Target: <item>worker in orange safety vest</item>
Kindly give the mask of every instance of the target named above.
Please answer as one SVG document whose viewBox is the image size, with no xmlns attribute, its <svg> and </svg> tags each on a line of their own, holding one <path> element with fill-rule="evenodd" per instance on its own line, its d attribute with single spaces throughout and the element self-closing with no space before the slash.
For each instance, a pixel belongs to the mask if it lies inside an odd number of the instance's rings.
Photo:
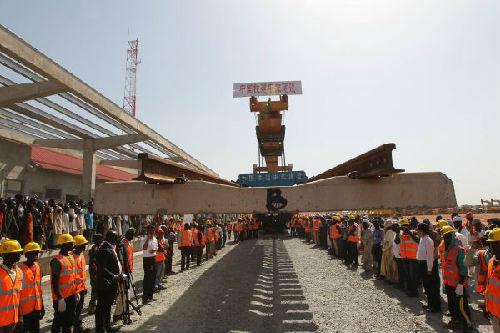
<svg viewBox="0 0 500 333">
<path fill-rule="evenodd" d="M 414 229 L 414 224 L 410 225 L 410 221 L 406 218 L 401 218 L 400 223 L 402 230 L 400 233 L 400 254 L 404 268 L 406 273 L 404 277 L 406 283 L 407 293 L 409 297 L 418 297 L 418 290 L 417 288 L 419 272 L 418 262 L 416 259 L 419 241 L 418 233 Z"/>
<path fill-rule="evenodd" d="M 196 258 L 197 267 L 198 266 L 200 266 L 202 261 L 203 249 L 205 245 L 205 236 L 201 227 L 202 226 L 196 225 L 193 229 L 193 252 Z"/>
<path fill-rule="evenodd" d="M 83 253 L 88 243 L 87 239 L 82 235 L 76 235 L 74 238 L 74 243 L 73 256 L 75 264 L 75 279 L 74 283 L 75 289 L 75 293 L 79 295 L 78 300 L 75 306 L 75 317 L 73 325 L 74 325 L 74 332 L 78 332 L 82 331 L 82 324 L 81 315 L 83 308 L 85 295 L 87 294 L 86 281 L 86 261 L 84 253 Z"/>
<path fill-rule="evenodd" d="M 356 269 L 359 265 L 358 244 L 360 240 L 358 223 L 357 225 L 356 221 L 356 217 L 353 215 L 349 217 L 347 235 L 347 245 L 346 266 L 351 266 Z"/>
<path fill-rule="evenodd" d="M 183 229 L 180 233 L 179 244 L 179 248 L 181 252 L 181 271 L 184 271 L 185 269 L 189 269 L 190 265 L 190 261 L 193 244 L 193 240 L 192 231 L 190 225 L 186 222 Z"/>
<path fill-rule="evenodd" d="M 500 332 L 500 261 L 496 258 L 500 258 L 500 228 L 495 228 L 489 233 L 487 241 L 489 245 L 489 248 L 493 256 L 488 263 L 486 287 L 484 292 L 485 300 L 485 306 L 484 313 L 485 317 L 490 319 L 494 333 Z"/>
<path fill-rule="evenodd" d="M 40 320 L 44 317 L 45 311 L 43 303 L 42 280 L 42 274 L 40 266 L 37 262 L 38 256 L 41 251 L 40 245 L 34 242 L 30 242 L 24 246 L 24 254 L 27 260 L 19 266 L 23 274 L 22 285 L 22 289 L 20 293 L 20 313 L 22 316 L 23 328 L 23 332 L 34 333 L 38 333 L 40 330 Z"/>
<path fill-rule="evenodd" d="M 332 223 L 330 227 L 329 236 L 331 238 L 332 248 L 332 254 L 334 258 L 338 258 L 339 256 L 339 240 L 342 236 L 341 230 L 339 224 L 341 219 L 337 216 L 333 216 L 332 219 Z"/>
<path fill-rule="evenodd" d="M 166 241 L 164 237 L 164 232 L 162 228 L 158 227 L 155 232 L 155 235 L 158 243 L 158 247 L 155 256 L 155 270 L 156 274 L 155 279 L 155 291 L 163 290 L 166 288 L 162 284 L 163 271 L 164 269 L 167 250 L 166 245 Z"/>
<path fill-rule="evenodd" d="M 206 229 L 205 227 L 206 247 L 206 261 L 208 261 L 213 256 L 214 238 L 213 230 L 211 226 L 211 222 L 207 220 Z"/>
<path fill-rule="evenodd" d="M 464 263 L 465 251 L 463 247 L 459 244 L 455 238 L 455 229 L 450 226 L 446 226 L 441 229 L 441 233 L 444 243 L 444 251 L 442 264 L 443 274 L 443 284 L 447 298 L 448 308 L 452 319 L 446 325 L 446 329 L 461 329 L 465 331 L 469 331 L 473 329 L 471 321 L 471 316 L 468 301 L 467 284 L 468 270 Z"/>
<path fill-rule="evenodd" d="M 308 217 L 305 217 L 304 220 L 304 230 L 305 234 L 306 242 L 309 243 L 311 239 L 311 229 L 310 222 Z"/>
<path fill-rule="evenodd" d="M 316 245 L 319 245 L 319 231 L 321 222 L 319 218 L 318 217 L 314 217 L 312 222 L 313 224 L 313 230 L 312 228 L 313 236 L 313 240 Z"/>
<path fill-rule="evenodd" d="M 5 240 L 0 246 L 0 253 L 3 259 L 3 263 L 0 266 L 0 332 L 6 332 L 10 333 L 15 331 L 20 319 L 19 306 L 20 308 L 20 291 L 22 287 L 22 271 L 15 264 L 20 260 L 22 249 L 18 241 L 14 240 Z"/>
<path fill-rule="evenodd" d="M 233 224 L 232 223 L 228 223 L 227 225 L 228 239 L 229 241 L 231 238 L 233 228 Z"/>
<path fill-rule="evenodd" d="M 76 291 L 75 285 L 76 275 L 76 264 L 73 255 L 71 254 L 74 244 L 74 238 L 69 234 L 61 234 L 57 240 L 57 244 L 60 248 L 60 252 L 50 261 L 52 296 L 54 311 L 54 317 L 52 324 L 51 332 L 57 333 L 62 331 L 64 333 L 71 332 L 75 315 L 75 308 L 80 296 Z"/>
</svg>

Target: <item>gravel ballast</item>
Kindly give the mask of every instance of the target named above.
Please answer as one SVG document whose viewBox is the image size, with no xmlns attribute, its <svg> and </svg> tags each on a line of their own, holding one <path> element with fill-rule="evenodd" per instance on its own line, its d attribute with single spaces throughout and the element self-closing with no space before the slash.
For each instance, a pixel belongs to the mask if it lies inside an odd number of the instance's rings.
<svg viewBox="0 0 500 333">
<path fill-rule="evenodd" d="M 155 301 L 141 308 L 143 313 L 141 317 L 132 315 L 133 324 L 122 328 L 123 332 L 346 332 L 449 332 L 441 326 L 449 318 L 434 314 L 424 314 L 419 299 L 409 298 L 401 292 L 383 281 L 376 280 L 361 270 L 350 270 L 339 261 L 331 259 L 328 253 L 298 239 L 283 235 L 276 237 L 266 236 L 257 240 L 248 240 L 238 244 L 229 244 L 213 259 L 196 268 L 168 277 L 165 290 L 155 294 Z M 47 313 L 42 323 L 42 332 L 49 332 L 53 310 L 49 292 L 50 284 L 46 281 L 43 285 Z M 142 256 L 136 253 L 134 277 L 140 294 L 142 282 Z M 480 315 L 475 305 L 473 315 L 480 332 L 492 332 L 491 327 Z M 85 316 L 89 298 L 88 294 L 84 311 L 84 327 L 94 328 L 94 316 Z M 174 270 L 179 271 L 179 252 L 176 250 Z"/>
</svg>

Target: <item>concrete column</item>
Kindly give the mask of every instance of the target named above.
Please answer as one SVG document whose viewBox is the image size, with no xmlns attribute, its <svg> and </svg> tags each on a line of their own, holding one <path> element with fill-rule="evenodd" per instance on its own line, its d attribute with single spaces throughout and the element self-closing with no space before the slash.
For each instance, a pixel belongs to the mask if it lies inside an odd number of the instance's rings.
<svg viewBox="0 0 500 333">
<path fill-rule="evenodd" d="M 85 202 L 90 201 L 90 199 L 94 197 L 96 177 L 96 159 L 93 139 L 84 139 L 83 160 L 83 167 L 82 182 L 80 198 Z"/>
</svg>

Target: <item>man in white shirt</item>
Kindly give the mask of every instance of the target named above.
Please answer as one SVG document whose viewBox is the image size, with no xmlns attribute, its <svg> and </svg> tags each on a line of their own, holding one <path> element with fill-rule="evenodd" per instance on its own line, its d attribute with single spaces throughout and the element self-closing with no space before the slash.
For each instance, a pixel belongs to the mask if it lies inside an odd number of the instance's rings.
<svg viewBox="0 0 500 333">
<path fill-rule="evenodd" d="M 463 227 L 463 222 L 461 217 L 457 215 L 453 219 L 453 225 L 456 230 L 457 230 L 456 237 L 462 244 L 462 246 L 466 249 L 467 249 L 469 245 L 469 241 L 470 233 L 467 229 Z"/>
<path fill-rule="evenodd" d="M 417 230 L 420 240 L 417 251 L 417 259 L 419 264 L 420 272 L 423 283 L 425 293 L 427 297 L 427 304 L 423 306 L 427 311 L 432 313 L 441 312 L 440 284 L 437 261 L 434 255 L 434 243 L 429 234 L 430 232 L 428 224 L 421 223 L 417 226 Z"/>
<path fill-rule="evenodd" d="M 147 304 L 148 302 L 153 300 L 153 296 L 154 290 L 156 273 L 155 260 L 156 252 L 158 249 L 158 242 L 154 235 L 155 227 L 151 224 L 147 226 L 147 234 L 141 241 L 141 246 L 143 250 L 143 267 L 144 271 L 142 303 Z"/>
<path fill-rule="evenodd" d="M 400 228 L 399 224 L 396 222 L 392 225 L 392 229 L 396 235 L 394 238 L 393 243 L 392 251 L 397 265 L 398 275 L 398 288 L 404 290 L 405 288 L 404 278 L 405 274 L 405 270 L 403 262 L 401 258 L 400 251 L 400 245 L 401 241 L 400 234 Z"/>
</svg>

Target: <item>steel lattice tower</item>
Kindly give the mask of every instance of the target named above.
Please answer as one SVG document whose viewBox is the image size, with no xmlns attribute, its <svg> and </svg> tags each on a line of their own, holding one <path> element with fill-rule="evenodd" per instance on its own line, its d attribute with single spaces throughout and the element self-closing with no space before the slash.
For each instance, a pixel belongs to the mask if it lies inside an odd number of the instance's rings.
<svg viewBox="0 0 500 333">
<path fill-rule="evenodd" d="M 131 115 L 136 116 L 136 85 L 137 67 L 140 62 L 138 56 L 138 39 L 127 42 L 129 46 L 127 50 L 126 71 L 123 104 L 123 110 Z"/>
</svg>

